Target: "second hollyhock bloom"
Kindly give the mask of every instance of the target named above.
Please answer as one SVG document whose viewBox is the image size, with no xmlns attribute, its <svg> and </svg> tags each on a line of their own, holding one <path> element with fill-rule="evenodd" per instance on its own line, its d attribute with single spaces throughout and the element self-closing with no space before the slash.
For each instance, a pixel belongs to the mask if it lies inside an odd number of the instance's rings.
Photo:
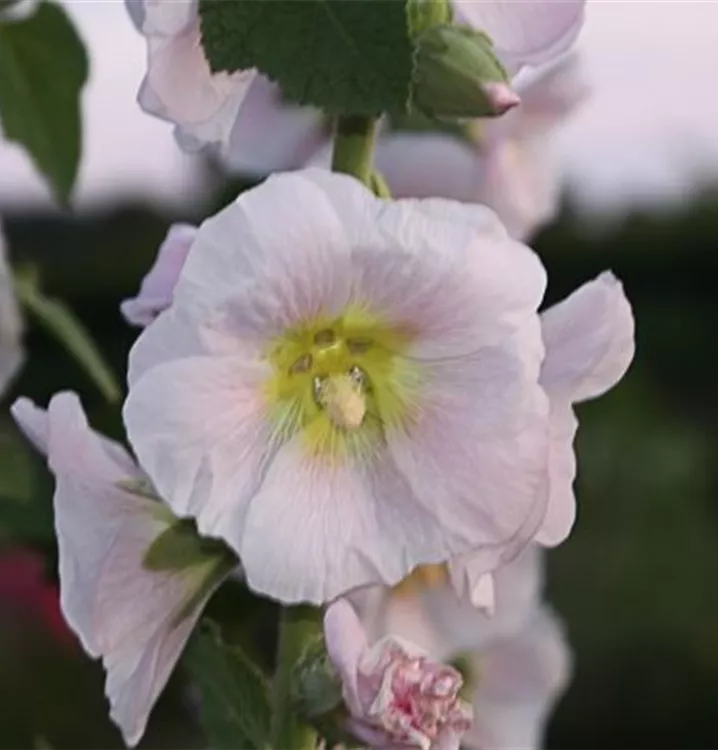
<svg viewBox="0 0 718 750">
<path fill-rule="evenodd" d="M 107 673 L 106 688 L 112 718 L 120 728 L 128 745 L 136 744 L 144 732 L 149 713 L 161 693 L 211 592 L 229 569 L 218 571 L 217 560 L 209 559 L 174 570 L 152 569 L 145 564 L 146 554 L 156 540 L 177 521 L 159 501 L 153 499 L 145 475 L 120 445 L 99 435 L 89 427 L 76 394 L 67 392 L 54 395 L 46 412 L 23 397 L 12 406 L 14 419 L 40 452 L 46 455 L 55 480 L 54 509 L 59 558 L 60 598 L 63 615 L 89 655 L 101 659 Z"/>
<path fill-rule="evenodd" d="M 401 747 L 425 750 L 458 750 L 463 735 L 471 728 L 472 708 L 458 696 L 464 680 L 457 670 L 433 660 L 424 650 L 399 637 L 389 635 L 370 645 L 355 610 L 346 600 L 341 599 L 331 604 L 325 616 L 324 632 L 329 656 L 341 678 L 344 698 L 351 717 L 347 728 L 360 740 L 375 748 Z"/>
<path fill-rule="evenodd" d="M 544 352 L 537 309 L 545 287 L 545 272 L 531 250 L 509 238 L 492 211 L 441 201 L 381 201 L 355 179 L 317 169 L 271 177 L 200 227 L 177 285 L 172 306 L 143 332 L 130 355 L 130 391 L 124 413 L 130 441 L 157 489 L 177 515 L 195 517 L 201 534 L 223 537 L 239 555 L 250 587 L 283 601 L 324 602 L 365 583 L 397 583 L 418 564 L 443 561 L 456 554 L 479 550 L 487 571 L 537 532 L 545 515 L 548 489 L 545 479 L 549 445 L 548 402 L 538 380 Z"/>
</svg>

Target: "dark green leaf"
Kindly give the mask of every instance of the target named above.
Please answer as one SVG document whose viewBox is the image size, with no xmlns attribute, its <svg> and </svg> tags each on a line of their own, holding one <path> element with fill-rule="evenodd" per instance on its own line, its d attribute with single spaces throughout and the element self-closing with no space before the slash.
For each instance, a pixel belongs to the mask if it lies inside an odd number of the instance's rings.
<svg viewBox="0 0 718 750">
<path fill-rule="evenodd" d="M 258 750 L 267 746 L 270 724 L 269 686 L 266 677 L 238 646 L 225 644 L 216 625 L 204 622 L 193 636 L 186 653 L 186 662 L 198 688 L 200 699 L 200 718 L 209 746 L 216 750 L 235 750 L 239 748 L 251 748 Z"/>
<path fill-rule="evenodd" d="M 255 67 L 280 84 L 286 97 L 301 104 L 314 104 L 331 113 L 377 115 L 384 111 L 405 111 L 410 101 L 413 47 L 410 38 L 404 0 L 273 0 L 269 2 L 227 2 L 223 0 L 200 0 L 203 48 L 213 70 L 231 72 Z"/>
<path fill-rule="evenodd" d="M 5 136 L 23 145 L 49 181 L 58 200 L 67 203 L 76 178 L 81 154 L 81 132 L 80 93 L 88 75 L 88 62 L 84 47 L 65 11 L 56 3 L 42 2 L 36 12 L 28 18 L 15 21 L 7 19 L 0 21 L 0 118 Z"/>
<path fill-rule="evenodd" d="M 120 389 L 115 376 L 89 333 L 81 322 L 62 302 L 46 297 L 39 288 L 36 279 L 30 274 L 18 275 L 15 281 L 15 288 L 18 298 L 27 311 L 34 315 L 44 327 L 64 345 L 67 350 L 85 370 L 108 401 L 115 404 L 120 398 Z"/>
</svg>

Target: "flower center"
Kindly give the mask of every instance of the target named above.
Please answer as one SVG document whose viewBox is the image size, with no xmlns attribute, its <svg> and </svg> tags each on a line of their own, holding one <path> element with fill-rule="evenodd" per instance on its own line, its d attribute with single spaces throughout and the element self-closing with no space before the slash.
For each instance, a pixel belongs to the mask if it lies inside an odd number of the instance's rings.
<svg viewBox="0 0 718 750">
<path fill-rule="evenodd" d="M 385 427 L 410 419 L 415 387 L 419 380 L 416 365 L 402 355 L 409 341 L 408 337 L 397 332 L 362 307 L 350 306 L 337 318 L 319 318 L 286 331 L 281 338 L 274 341 L 267 354 L 275 374 L 267 385 L 267 398 L 278 427 L 287 438 L 298 431 L 303 432 L 311 452 L 334 456 L 345 454 L 370 454 L 383 443 Z"/>
<path fill-rule="evenodd" d="M 367 411 L 367 403 L 365 389 L 365 377 L 362 371 L 356 365 L 346 374 L 332 375 L 325 377 L 315 377 L 314 382 L 314 394 L 318 405 L 326 410 L 329 417 L 336 427 L 347 429 L 356 429 L 362 425 Z"/>
</svg>

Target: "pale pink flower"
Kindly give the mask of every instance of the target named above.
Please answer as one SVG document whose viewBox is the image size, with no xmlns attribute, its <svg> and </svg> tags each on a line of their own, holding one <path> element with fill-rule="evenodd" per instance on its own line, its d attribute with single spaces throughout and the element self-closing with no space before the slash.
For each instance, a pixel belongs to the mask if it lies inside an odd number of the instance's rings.
<svg viewBox="0 0 718 750">
<path fill-rule="evenodd" d="M 5 392 L 13 379 L 17 374 L 24 360 L 24 351 L 22 345 L 23 326 L 18 305 L 13 288 L 13 280 L 8 263 L 4 235 L 0 223 L 0 393 Z"/>
<path fill-rule="evenodd" d="M 546 278 L 537 256 L 509 238 L 491 210 L 439 200 L 383 202 L 353 178 L 317 170 L 273 176 L 201 226 L 176 288 L 172 306 L 141 334 L 131 354 L 125 420 L 131 444 L 161 495 L 177 515 L 195 517 L 201 534 L 222 537 L 239 554 L 250 587 L 284 601 L 324 602 L 365 583 L 397 583 L 418 564 L 442 561 L 467 551 L 480 552 L 487 572 L 518 544 L 526 543 L 542 525 L 547 503 L 548 403 L 538 380 L 544 353 L 537 310 Z"/>
<path fill-rule="evenodd" d="M 107 674 L 105 689 L 110 703 L 111 717 L 121 730 L 128 745 L 136 745 L 143 733 L 151 710 L 164 687 L 212 589 L 196 601 L 192 599 L 213 571 L 199 564 L 172 571 L 152 571 L 142 565 L 149 546 L 177 520 L 160 502 L 141 494 L 141 487 L 147 485 L 145 476 L 122 446 L 90 430 L 76 394 L 65 392 L 54 396 L 46 412 L 24 397 L 16 401 L 11 408 L 14 419 L 40 452 L 46 455 L 55 480 L 54 511 L 58 544 L 61 609 L 68 623 L 79 638 L 85 651 L 94 658 L 101 658 Z"/>
<path fill-rule="evenodd" d="M 175 287 L 197 231 L 195 226 L 184 224 L 173 224 L 159 249 L 155 263 L 143 280 L 138 295 L 134 298 L 123 301 L 121 305 L 121 311 L 127 322 L 140 327 L 145 327 L 155 319 L 159 313 L 168 308 L 172 301 Z"/>
<path fill-rule="evenodd" d="M 550 62 L 568 49 L 577 38 L 584 21 L 586 0 L 450 0 L 459 21 L 465 21 L 477 29 L 486 32 L 492 39 L 497 55 L 510 70 L 516 70 L 525 65 L 538 65 Z"/>
<path fill-rule="evenodd" d="M 471 726 L 472 714 L 470 706 L 458 696 L 463 683 L 460 673 L 453 668 L 435 661 L 414 644 L 390 634 L 370 646 L 356 612 L 346 600 L 340 599 L 331 604 L 325 616 L 324 629 L 328 654 L 341 678 L 344 699 L 351 716 L 347 727 L 357 738 L 375 748 L 419 748 L 423 750 L 458 750 L 461 739 Z"/>
<path fill-rule="evenodd" d="M 324 131 L 314 110 L 289 105 L 281 108 L 274 106 L 280 97 L 279 89 L 254 70 L 212 73 L 202 48 L 197 0 L 126 0 L 126 5 L 136 28 L 147 38 L 148 60 L 147 74 L 140 88 L 137 100 L 144 111 L 176 124 L 175 135 L 181 147 L 192 152 L 212 143 L 221 155 L 233 162 L 232 152 L 240 143 L 243 150 L 238 166 L 253 171 L 252 167 L 260 161 L 269 169 L 300 167 L 313 152 L 312 143 L 323 135 Z"/>
<path fill-rule="evenodd" d="M 377 586 L 353 594 L 370 640 L 392 634 L 409 639 L 439 661 L 459 660 L 466 673 L 466 693 L 473 696 L 474 723 L 461 742 L 462 746 L 479 750 L 530 750 L 541 746 L 545 724 L 556 702 L 567 686 L 571 671 L 571 656 L 560 622 L 541 601 L 543 582 L 543 552 L 533 544 L 515 560 L 502 567 L 495 575 L 496 602 L 493 617 L 476 609 L 468 599 L 458 598 L 447 580 L 432 583 L 420 570 L 394 591 Z"/>
<path fill-rule="evenodd" d="M 377 164 L 396 197 L 418 197 L 439 196 L 461 201 L 482 203 L 495 210 L 513 237 L 523 239 L 554 217 L 560 199 L 561 177 L 556 168 L 551 150 L 551 137 L 555 129 L 572 114 L 585 97 L 576 61 L 569 59 L 547 72 L 526 77 L 515 85 L 522 104 L 500 118 L 474 120 L 467 126 L 467 139 L 445 133 L 395 131 L 385 135 L 378 141 Z"/>
</svg>

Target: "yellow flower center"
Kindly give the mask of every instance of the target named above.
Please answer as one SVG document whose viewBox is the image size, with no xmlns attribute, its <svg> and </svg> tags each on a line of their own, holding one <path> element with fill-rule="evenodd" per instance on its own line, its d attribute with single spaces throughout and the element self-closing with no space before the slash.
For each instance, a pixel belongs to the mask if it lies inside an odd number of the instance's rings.
<svg viewBox="0 0 718 750">
<path fill-rule="evenodd" d="M 346 456 L 372 454 L 382 443 L 386 426 L 406 425 L 412 419 L 421 373 L 417 365 L 404 356 L 411 335 L 393 329 L 363 307 L 352 306 L 336 319 L 321 317 L 285 332 L 281 338 L 272 342 L 267 354 L 275 372 L 267 386 L 267 397 L 277 431 L 287 438 L 301 430 L 311 453 L 334 458 Z"/>
</svg>

